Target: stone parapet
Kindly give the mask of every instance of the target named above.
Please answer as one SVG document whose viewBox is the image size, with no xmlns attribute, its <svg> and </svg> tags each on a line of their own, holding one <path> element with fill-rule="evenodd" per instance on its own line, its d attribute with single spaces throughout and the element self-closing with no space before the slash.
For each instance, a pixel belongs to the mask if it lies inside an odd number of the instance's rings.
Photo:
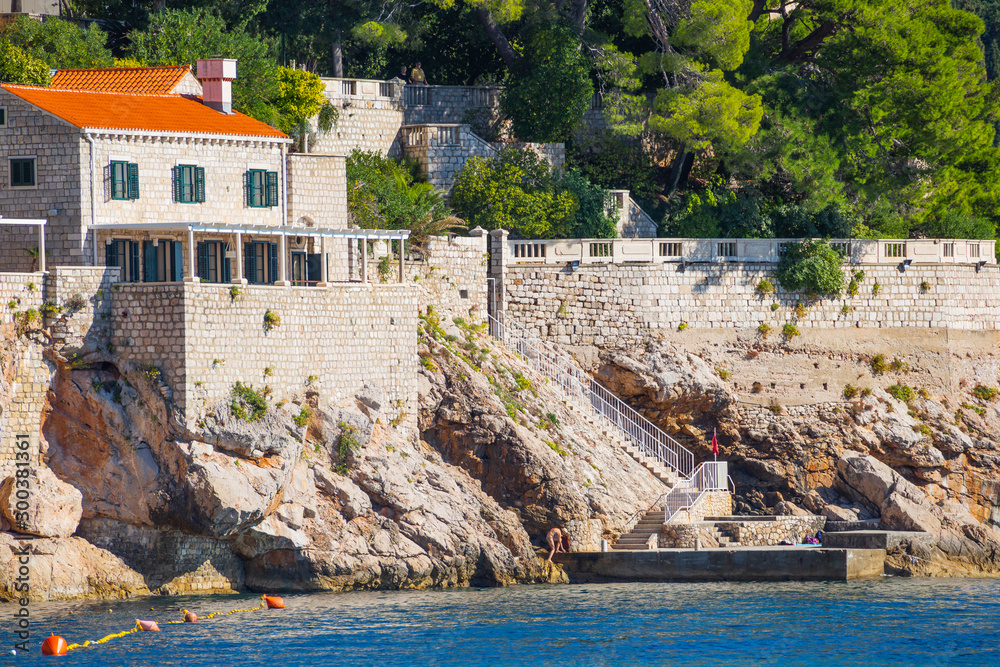
<svg viewBox="0 0 1000 667">
<path fill-rule="evenodd" d="M 713 522 L 716 528 L 742 546 L 770 546 L 779 545 L 784 541 L 799 544 L 807 536 L 814 536 L 825 527 L 826 516 L 791 516 L 757 517 L 746 521 L 738 517 L 734 517 L 730 520 L 718 520 Z"/>
<path fill-rule="evenodd" d="M 474 229 L 470 237 L 449 236 L 431 238 L 427 245 L 427 255 L 424 259 L 408 262 L 408 281 L 416 287 L 418 308 L 423 313 L 430 304 L 439 309 L 468 314 L 471 323 L 483 322 L 488 308 L 489 290 L 487 279 L 488 252 L 486 231 Z"/>
</svg>

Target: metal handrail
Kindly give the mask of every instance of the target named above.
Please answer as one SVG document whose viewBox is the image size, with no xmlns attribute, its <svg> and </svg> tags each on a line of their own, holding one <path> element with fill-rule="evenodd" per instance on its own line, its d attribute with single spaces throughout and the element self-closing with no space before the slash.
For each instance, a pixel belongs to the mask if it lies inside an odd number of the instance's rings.
<svg viewBox="0 0 1000 667">
<path fill-rule="evenodd" d="M 514 351 L 539 372 L 547 377 L 569 397 L 609 422 L 644 454 L 686 478 L 694 469 L 694 454 L 688 450 L 587 374 L 574 362 L 554 349 L 551 345 L 535 337 L 501 311 L 495 316 L 489 313 L 488 318 L 490 335 Z"/>
<path fill-rule="evenodd" d="M 685 479 L 679 481 L 666 496 L 664 503 L 664 523 L 670 523 L 681 512 L 693 508 L 704 495 L 711 491 L 728 490 L 727 462 L 712 461 L 702 463 Z"/>
</svg>

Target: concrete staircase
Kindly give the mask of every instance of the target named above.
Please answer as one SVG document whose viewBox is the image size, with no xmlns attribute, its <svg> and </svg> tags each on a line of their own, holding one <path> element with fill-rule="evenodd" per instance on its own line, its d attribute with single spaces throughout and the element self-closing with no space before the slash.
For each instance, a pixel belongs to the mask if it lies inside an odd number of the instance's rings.
<svg viewBox="0 0 1000 667">
<path fill-rule="evenodd" d="M 635 460 L 669 488 L 673 488 L 679 478 L 677 474 L 666 466 L 648 457 L 623 436 L 604 419 L 596 416 L 592 413 L 578 408 L 572 401 L 566 399 L 565 404 L 569 409 L 578 412 L 588 424 L 598 430 L 606 437 L 615 442 L 620 446 Z"/>
<path fill-rule="evenodd" d="M 663 508 L 648 510 L 630 532 L 620 537 L 610 548 L 617 550 L 644 550 L 652 548 L 649 543 L 652 536 L 657 536 L 664 521 L 664 513 Z"/>
</svg>

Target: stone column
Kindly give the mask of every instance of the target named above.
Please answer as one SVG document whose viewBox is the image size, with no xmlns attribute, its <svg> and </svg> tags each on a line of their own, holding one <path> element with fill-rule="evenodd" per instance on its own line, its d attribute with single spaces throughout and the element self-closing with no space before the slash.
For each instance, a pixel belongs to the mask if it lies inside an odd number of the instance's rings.
<svg viewBox="0 0 1000 667">
<path fill-rule="evenodd" d="M 187 253 L 188 261 L 184 263 L 187 269 L 184 278 L 184 282 L 194 283 L 199 281 L 196 275 L 196 248 L 193 229 L 188 228 L 187 237 L 187 246 L 185 252 Z"/>
<path fill-rule="evenodd" d="M 320 273 L 320 281 L 318 284 L 319 287 L 328 287 L 328 259 L 326 249 L 326 237 L 324 236 L 320 238 L 320 252 L 321 256 Z"/>
<path fill-rule="evenodd" d="M 368 282 L 368 246 L 367 239 L 361 239 L 361 280 L 364 284 Z"/>
<path fill-rule="evenodd" d="M 38 267 L 38 271 L 42 273 L 46 273 L 45 244 L 45 225 L 41 223 L 38 227 L 38 250 L 39 256 Z"/>
<path fill-rule="evenodd" d="M 404 251 L 404 240 L 400 239 L 398 242 L 399 254 L 399 262 L 398 271 L 399 283 L 403 284 L 405 280 Z M 391 241 L 390 243 L 390 252 L 391 250 Z"/>
<path fill-rule="evenodd" d="M 290 281 L 288 280 L 287 263 L 287 249 L 286 234 L 282 233 L 280 236 L 280 240 L 278 269 L 279 273 L 279 280 L 273 283 L 278 286 L 290 286 Z"/>
<path fill-rule="evenodd" d="M 493 279 L 491 287 L 493 294 L 487 296 L 490 304 L 490 311 L 496 318 L 496 312 L 504 311 L 504 283 L 508 258 L 508 243 L 509 232 L 501 229 L 489 232 L 490 247 L 489 272 L 488 277 Z"/>
<path fill-rule="evenodd" d="M 235 233 L 236 261 L 236 273 L 231 282 L 235 284 L 244 285 L 248 283 L 248 281 L 244 275 L 244 261 L 242 237 L 242 233 L 239 232 Z"/>
</svg>

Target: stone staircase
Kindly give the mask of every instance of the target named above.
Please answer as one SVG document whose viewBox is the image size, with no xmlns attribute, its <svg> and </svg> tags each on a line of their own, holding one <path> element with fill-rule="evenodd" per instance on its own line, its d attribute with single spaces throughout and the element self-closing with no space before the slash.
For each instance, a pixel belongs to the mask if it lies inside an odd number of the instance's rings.
<svg viewBox="0 0 1000 667">
<path fill-rule="evenodd" d="M 673 488 L 679 478 L 675 472 L 663 464 L 650 458 L 637 448 L 626 438 L 621 436 L 616 429 L 610 427 L 607 421 L 587 411 L 580 410 L 579 413 L 587 423 L 597 429 L 606 437 L 616 442 L 621 447 L 635 460 L 669 488 Z M 565 400 L 565 404 L 570 410 L 578 411 L 577 406 L 571 400 Z"/>
<path fill-rule="evenodd" d="M 650 545 L 650 538 L 656 536 L 658 541 L 659 532 L 664 520 L 664 512 L 662 508 L 655 508 L 647 511 L 639 520 L 630 532 L 621 536 L 610 548 L 617 550 L 644 550 L 657 547 Z"/>
<path fill-rule="evenodd" d="M 738 541 L 726 530 L 714 524 L 706 526 L 705 530 L 713 537 L 717 540 L 721 548 L 734 547 L 740 546 Z"/>
</svg>

